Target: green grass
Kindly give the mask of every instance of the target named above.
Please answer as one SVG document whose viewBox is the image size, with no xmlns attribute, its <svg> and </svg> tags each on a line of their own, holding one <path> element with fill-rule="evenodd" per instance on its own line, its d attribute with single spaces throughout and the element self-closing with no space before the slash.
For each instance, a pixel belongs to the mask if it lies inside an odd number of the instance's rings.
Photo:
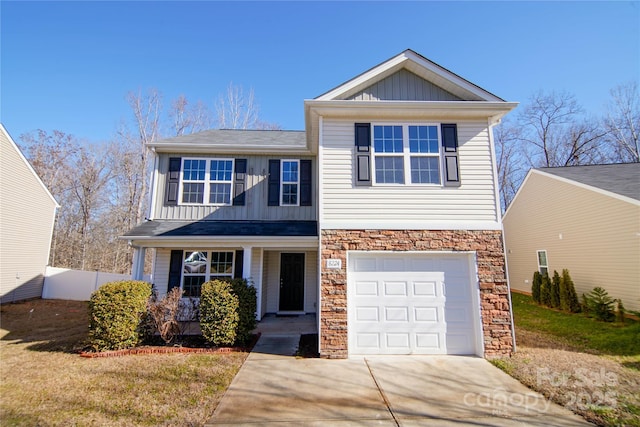
<svg viewBox="0 0 640 427">
<path fill-rule="evenodd" d="M 565 340 L 578 350 L 616 356 L 640 356 L 640 322 L 628 319 L 624 324 L 598 321 L 583 314 L 571 314 L 549 309 L 535 304 L 529 296 L 513 293 L 512 299 L 515 327 L 533 331 L 543 332 Z"/>
</svg>

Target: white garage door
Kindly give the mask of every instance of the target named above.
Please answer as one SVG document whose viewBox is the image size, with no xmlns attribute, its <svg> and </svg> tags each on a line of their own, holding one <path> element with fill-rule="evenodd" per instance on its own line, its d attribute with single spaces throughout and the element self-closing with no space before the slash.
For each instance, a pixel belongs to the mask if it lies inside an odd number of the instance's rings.
<svg viewBox="0 0 640 427">
<path fill-rule="evenodd" d="M 389 254 L 353 252 L 349 254 L 348 287 L 348 319 L 349 353 L 354 355 L 363 354 L 481 354 L 480 348 L 478 291 L 472 278 L 470 266 L 473 257 L 469 254 L 453 255 L 409 254 L 389 253 Z"/>
</svg>

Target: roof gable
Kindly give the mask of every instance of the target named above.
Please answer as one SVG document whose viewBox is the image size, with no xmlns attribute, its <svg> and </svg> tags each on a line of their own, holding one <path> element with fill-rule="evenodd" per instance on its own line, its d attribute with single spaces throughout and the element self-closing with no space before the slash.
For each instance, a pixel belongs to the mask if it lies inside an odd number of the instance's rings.
<svg viewBox="0 0 640 427">
<path fill-rule="evenodd" d="M 357 99 L 359 93 L 363 92 L 399 72 L 405 70 L 445 92 L 461 100 L 470 101 L 481 101 L 500 102 L 504 100 L 446 69 L 411 50 L 407 49 L 403 52 L 316 98 L 318 101 Z"/>
<path fill-rule="evenodd" d="M 588 165 L 580 166 L 560 167 L 552 168 L 539 168 L 538 171 L 604 191 L 640 201 L 640 163 L 629 163 L 625 164 Z"/>
</svg>

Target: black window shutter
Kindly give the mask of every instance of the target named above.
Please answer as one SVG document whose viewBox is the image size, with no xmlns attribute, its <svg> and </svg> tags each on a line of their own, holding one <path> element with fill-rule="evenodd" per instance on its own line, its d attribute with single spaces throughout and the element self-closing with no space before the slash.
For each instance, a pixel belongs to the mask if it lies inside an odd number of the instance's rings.
<svg viewBox="0 0 640 427">
<path fill-rule="evenodd" d="M 245 201 L 246 177 L 247 160 L 245 159 L 236 159 L 235 162 L 233 202 L 233 206 L 245 206 Z"/>
<path fill-rule="evenodd" d="M 300 160 L 300 206 L 312 206 L 312 165 L 311 160 Z"/>
<path fill-rule="evenodd" d="M 242 250 L 236 250 L 235 253 L 234 277 L 236 279 L 242 279 L 243 277 L 243 271 L 244 251 Z"/>
<path fill-rule="evenodd" d="M 280 206 L 280 159 L 269 159 L 268 194 L 268 206 Z"/>
<path fill-rule="evenodd" d="M 459 171 L 458 145 L 457 128 L 457 124 L 442 124 L 441 127 L 442 141 L 444 161 L 444 185 L 452 187 L 460 186 L 461 183 Z"/>
<path fill-rule="evenodd" d="M 371 143 L 371 125 L 368 123 L 355 123 L 355 159 L 354 163 L 355 175 L 355 184 L 358 186 L 371 186 L 371 163 L 370 159 Z"/>
<path fill-rule="evenodd" d="M 182 273 L 183 251 L 181 250 L 172 250 L 170 255 L 169 276 L 167 289 L 167 293 L 168 292 L 175 287 L 180 287 L 181 277 Z"/>
<path fill-rule="evenodd" d="M 169 164 L 166 182 L 166 190 L 165 205 L 170 206 L 174 206 L 178 204 L 178 199 L 181 165 L 181 158 L 177 157 L 170 157 L 169 160 Z"/>
</svg>

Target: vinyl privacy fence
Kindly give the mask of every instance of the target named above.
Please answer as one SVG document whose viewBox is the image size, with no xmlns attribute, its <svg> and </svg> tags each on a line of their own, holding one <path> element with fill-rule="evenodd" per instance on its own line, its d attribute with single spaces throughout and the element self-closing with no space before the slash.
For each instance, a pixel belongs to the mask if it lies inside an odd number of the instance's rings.
<svg viewBox="0 0 640 427">
<path fill-rule="evenodd" d="M 131 280 L 131 275 L 100 272 L 98 271 L 83 271 L 52 267 L 46 267 L 44 283 L 42 295 L 42 299 L 60 299 L 69 300 L 88 301 L 92 293 L 104 284 L 112 281 L 127 280 Z M 145 280 L 149 279 L 145 277 Z"/>
</svg>

